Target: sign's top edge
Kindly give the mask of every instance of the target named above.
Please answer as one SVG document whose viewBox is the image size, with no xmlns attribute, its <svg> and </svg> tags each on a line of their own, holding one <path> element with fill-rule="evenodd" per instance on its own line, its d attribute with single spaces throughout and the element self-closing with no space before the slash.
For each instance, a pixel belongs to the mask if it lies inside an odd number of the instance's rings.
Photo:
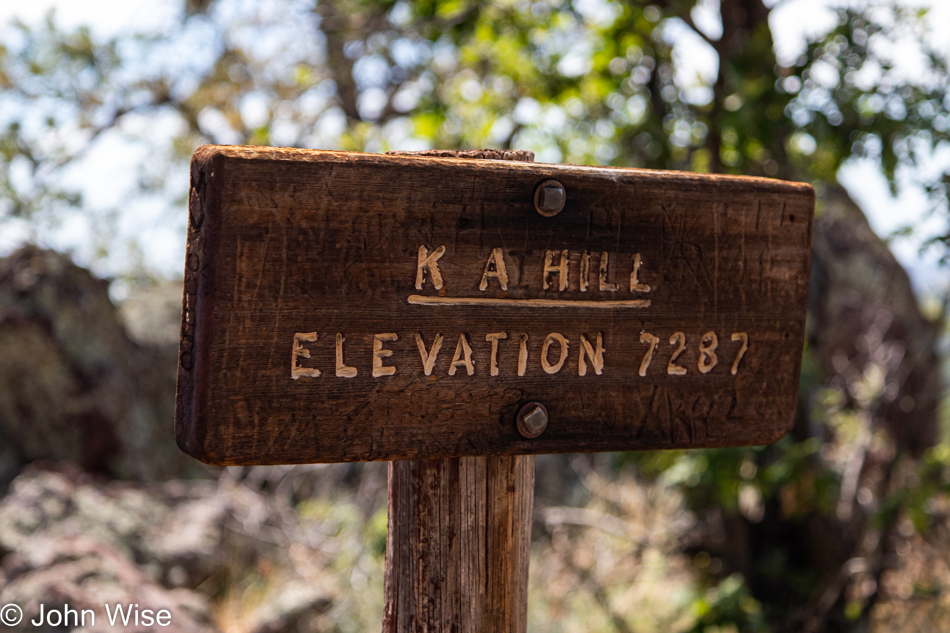
<svg viewBox="0 0 950 633">
<path fill-rule="evenodd" d="M 803 194 L 814 196 L 814 190 L 810 184 L 759 177 L 621 167 L 606 167 L 502 160 L 425 156 L 415 156 L 411 154 L 382 154 L 346 151 L 256 146 L 224 145 L 202 145 L 195 150 L 192 160 L 202 163 L 211 161 L 216 157 L 247 159 L 310 161 L 385 165 L 430 164 L 441 164 L 471 167 L 477 162 L 480 167 L 541 172 L 571 173 L 603 177 L 610 179 L 629 176 L 646 179 L 658 179 L 694 184 L 722 184 L 743 185 L 757 189 Z"/>
</svg>

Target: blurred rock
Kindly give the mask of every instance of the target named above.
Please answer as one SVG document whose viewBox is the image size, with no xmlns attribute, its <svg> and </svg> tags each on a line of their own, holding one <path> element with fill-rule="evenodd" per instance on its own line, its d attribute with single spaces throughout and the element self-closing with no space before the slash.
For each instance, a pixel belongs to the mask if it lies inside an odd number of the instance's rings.
<svg viewBox="0 0 950 633">
<path fill-rule="evenodd" d="M 808 339 L 812 350 L 831 386 L 843 390 L 857 407 L 884 421 L 897 444 L 917 457 L 936 441 L 938 422 L 937 410 L 944 387 L 937 341 L 941 320 L 930 321 L 921 311 L 908 275 L 881 239 L 871 229 L 864 214 L 842 188 L 832 188 L 823 197 L 824 211 L 815 224 L 809 311 L 811 315 Z"/>
<path fill-rule="evenodd" d="M 68 539 L 35 539 L 28 554 L 29 561 L 7 556 L 1 573 L 4 587 L 0 590 L 0 602 L 18 604 L 26 614 L 19 626 L 8 627 L 9 631 L 112 631 L 129 633 L 148 630 L 188 633 L 215 632 L 206 600 L 196 593 L 186 590 L 169 590 L 151 581 L 130 561 L 112 549 L 91 539 L 82 536 Z M 106 604 L 114 617 L 117 604 L 125 611 L 132 605 L 151 610 L 153 616 L 161 610 L 168 610 L 170 624 L 165 627 L 136 625 L 134 618 L 125 623 L 120 619 L 111 626 Z M 46 611 L 57 610 L 64 613 L 67 605 L 78 614 L 90 609 L 93 614 L 71 615 L 65 618 L 70 625 L 75 623 L 83 626 L 32 626 L 30 622 L 40 614 L 40 604 Z"/>
<path fill-rule="evenodd" d="M 119 313 L 130 337 L 138 343 L 170 350 L 177 355 L 182 305 L 182 282 L 178 281 L 134 290 L 119 306 Z"/>
<path fill-rule="evenodd" d="M 71 464 L 57 469 L 30 467 L 15 481 L 0 506 L 0 553 L 0 604 L 19 604 L 26 616 L 22 625 L 11 630 L 65 630 L 30 626 L 29 621 L 37 616 L 41 604 L 48 609 L 94 610 L 95 627 L 90 616 L 84 626 L 70 628 L 85 631 L 130 631 L 152 630 L 191 632 L 215 631 L 206 598 L 188 589 L 175 587 L 168 580 L 177 574 L 180 579 L 186 574 L 175 570 L 189 569 L 195 577 L 209 574 L 222 528 L 223 504 L 204 498 L 201 513 L 192 508 L 197 491 L 185 496 L 156 494 L 127 483 L 100 483 Z M 124 625 L 110 626 L 105 604 L 138 605 L 143 609 L 167 609 L 171 614 L 171 626 L 163 627 Z"/>
<path fill-rule="evenodd" d="M 50 563 L 48 549 L 55 544 L 81 539 L 91 539 L 115 554 L 146 569 L 151 580 L 166 586 L 194 586 L 215 571 L 215 556 L 221 543 L 227 509 L 227 498 L 216 494 L 216 483 L 208 481 L 187 484 L 171 483 L 151 490 L 131 483 L 102 481 L 70 464 L 53 466 L 40 463 L 29 467 L 14 481 L 7 496 L 0 503 L 0 550 L 16 553 L 17 558 L 32 567 L 41 567 Z"/>
<path fill-rule="evenodd" d="M 197 466 L 176 447 L 173 431 L 176 351 L 173 347 L 135 342 L 129 337 L 109 296 L 107 282 L 78 267 L 64 255 L 29 246 L 0 261 L 0 363 L 0 489 L 22 464 L 39 459 L 75 462 L 88 471 L 105 473 L 118 478 L 153 481 L 184 475 Z"/>
<path fill-rule="evenodd" d="M 298 624 L 311 621 L 328 610 L 338 592 L 332 576 L 323 572 L 325 561 L 313 551 L 321 545 L 310 532 L 301 528 L 290 506 L 227 479 L 167 483 L 162 486 L 110 481 L 83 472 L 73 464 L 32 464 L 13 483 L 0 504 L 0 604 L 19 603 L 29 620 L 36 617 L 40 604 L 95 610 L 97 627 L 77 630 L 143 631 L 147 627 L 109 628 L 103 604 L 137 604 L 142 608 L 172 610 L 174 627 L 147 629 L 166 631 L 214 631 L 210 598 L 234 589 L 234 582 L 266 568 L 264 599 L 254 605 L 243 605 L 239 630 L 275 633 L 296 631 Z M 288 549 L 295 563 L 287 565 Z"/>
</svg>

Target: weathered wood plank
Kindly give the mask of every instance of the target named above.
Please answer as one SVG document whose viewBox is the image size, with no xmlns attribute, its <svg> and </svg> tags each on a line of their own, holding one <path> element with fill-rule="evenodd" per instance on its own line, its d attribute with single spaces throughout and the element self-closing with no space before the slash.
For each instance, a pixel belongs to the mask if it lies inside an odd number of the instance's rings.
<svg viewBox="0 0 950 633">
<path fill-rule="evenodd" d="M 182 449 L 205 462 L 224 464 L 296 463 L 758 444 L 776 440 L 792 425 L 803 339 L 814 195 L 811 187 L 763 179 L 492 161 L 238 147 L 202 147 L 193 159 L 176 430 Z M 535 187 L 549 178 L 562 182 L 568 196 L 563 212 L 545 218 L 534 209 Z M 516 430 L 515 413 L 531 400 L 545 404 L 551 419 L 541 436 L 528 440 Z"/>
<path fill-rule="evenodd" d="M 384 633 L 439 631 L 524 633 L 527 621 L 527 585 L 534 492 L 535 456 L 496 456 L 397 461 L 389 464 L 389 522 L 386 558 Z"/>
</svg>

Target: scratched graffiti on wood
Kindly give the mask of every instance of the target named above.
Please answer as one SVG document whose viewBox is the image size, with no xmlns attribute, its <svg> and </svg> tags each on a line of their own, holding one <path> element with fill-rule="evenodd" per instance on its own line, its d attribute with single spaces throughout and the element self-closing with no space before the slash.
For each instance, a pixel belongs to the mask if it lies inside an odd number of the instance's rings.
<svg viewBox="0 0 950 633">
<path fill-rule="evenodd" d="M 810 186 L 761 179 L 520 163 L 242 147 L 202 147 L 193 158 L 176 429 L 182 448 L 203 461 L 225 464 L 325 462 L 480 455 L 739 445 L 770 442 L 787 432 L 793 419 L 802 349 L 814 196 Z M 517 432 L 514 418 L 520 407 L 531 400 L 545 404 L 551 421 L 541 436 L 528 440 Z M 562 183 L 567 198 L 562 211 L 551 218 L 536 211 L 535 187 L 551 179 Z"/>
</svg>

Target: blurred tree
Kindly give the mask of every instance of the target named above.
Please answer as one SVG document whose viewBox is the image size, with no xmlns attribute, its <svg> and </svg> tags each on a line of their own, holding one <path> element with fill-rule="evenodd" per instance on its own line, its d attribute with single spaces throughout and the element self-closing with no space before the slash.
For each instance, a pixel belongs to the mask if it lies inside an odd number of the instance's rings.
<svg viewBox="0 0 950 633">
<path fill-rule="evenodd" d="M 709 0 L 667 0 L 653 4 L 611 2 L 607 0 L 482 3 L 453 0 L 409 3 L 347 0 L 241 3 L 213 0 L 187 3 L 177 20 L 167 20 L 160 32 L 98 40 L 86 29 L 63 33 L 51 19 L 42 27 L 13 26 L 3 30 L 0 52 L 1 214 L 20 218 L 78 203 L 78 183 L 65 184 L 63 174 L 105 134 L 119 134 L 150 145 L 140 184 L 151 191 L 162 186 L 168 163 L 178 165 L 198 142 L 331 147 L 377 151 L 393 147 L 529 147 L 551 161 L 738 173 L 834 183 L 838 168 L 851 157 L 874 157 L 894 187 L 899 167 L 913 167 L 950 137 L 947 60 L 928 48 L 922 11 L 882 3 L 863 10 L 840 9 L 837 28 L 811 42 L 792 63 L 778 63 L 763 0 L 722 0 L 718 13 L 718 37 L 696 26 L 693 13 L 717 9 Z M 921 61 L 913 79 L 894 66 L 894 46 L 916 46 Z M 719 70 L 705 78 L 676 51 L 686 43 L 691 54 L 715 57 Z M 925 183 L 936 198 L 946 197 L 946 177 Z"/>
<path fill-rule="evenodd" d="M 651 5 L 603 0 L 481 3 L 460 0 L 404 2 L 329 0 L 318 3 L 269 1 L 247 6 L 225 0 L 186 3 L 178 21 L 170 20 L 160 32 L 97 41 L 87 29 L 63 33 L 51 19 L 40 29 L 21 25 L 4 29 L 0 59 L 4 216 L 27 216 L 55 206 L 56 199 L 76 204 L 76 190 L 63 184 L 59 175 L 103 134 L 114 131 L 141 139 L 174 140 L 162 153 L 181 160 L 197 142 L 329 146 L 377 151 L 397 145 L 463 147 L 519 145 L 534 148 L 553 161 L 683 169 L 798 178 L 833 183 L 840 164 L 854 156 L 876 158 L 894 187 L 898 167 L 915 165 L 950 134 L 947 61 L 925 43 L 923 12 L 884 3 L 862 10 L 840 9 L 837 28 L 812 42 L 787 66 L 777 62 L 763 0 L 724 0 L 719 3 L 717 37 L 696 26 L 693 13 L 716 10 L 708 0 L 666 0 Z M 689 40 L 692 54 L 714 56 L 719 66 L 714 77 L 688 76 L 676 47 Z M 919 75 L 911 79 L 894 66 L 893 47 L 908 45 L 920 49 Z M 170 114 L 174 120 L 160 135 L 153 122 Z M 153 171 L 146 170 L 143 185 L 158 186 Z M 944 178 L 927 184 L 945 196 Z"/>
<path fill-rule="evenodd" d="M 837 184 L 838 169 L 854 157 L 875 159 L 893 189 L 938 147 L 950 143 L 950 73 L 946 59 L 927 45 L 925 12 L 891 3 L 839 9 L 835 27 L 813 40 L 792 60 L 777 60 L 765 0 L 657 0 L 653 3 L 604 0 L 518 0 L 489 4 L 468 0 L 379 1 L 343 0 L 244 3 L 228 0 L 189 0 L 161 32 L 99 40 L 85 29 L 63 32 L 51 19 L 42 27 L 13 26 L 0 32 L 0 219 L 27 218 L 36 223 L 82 205 L 75 167 L 107 137 L 141 148 L 139 193 L 182 206 L 184 163 L 199 143 L 243 143 L 364 150 L 497 147 L 535 150 L 542 161 L 707 171 L 807 180 L 817 186 L 825 216 L 817 225 L 813 318 L 798 425 L 790 439 L 768 448 L 637 456 L 641 468 L 683 487 L 702 524 L 692 550 L 722 560 L 722 570 L 703 567 L 702 578 L 713 587 L 729 578 L 721 603 L 704 605 L 695 627 L 732 625 L 742 630 L 774 629 L 832 631 L 867 625 L 907 519 L 922 534 L 937 518 L 931 500 L 948 485 L 942 450 L 930 450 L 937 437 L 937 404 L 943 393 L 936 344 L 939 320 L 923 318 L 903 272 Z M 950 174 L 921 182 L 937 209 L 946 214 Z M 895 46 L 918 51 L 918 72 L 910 77 L 894 63 Z M 717 69 L 707 77 L 683 59 L 684 49 L 715 60 Z M 739 608 L 750 600 L 763 608 Z"/>
</svg>

